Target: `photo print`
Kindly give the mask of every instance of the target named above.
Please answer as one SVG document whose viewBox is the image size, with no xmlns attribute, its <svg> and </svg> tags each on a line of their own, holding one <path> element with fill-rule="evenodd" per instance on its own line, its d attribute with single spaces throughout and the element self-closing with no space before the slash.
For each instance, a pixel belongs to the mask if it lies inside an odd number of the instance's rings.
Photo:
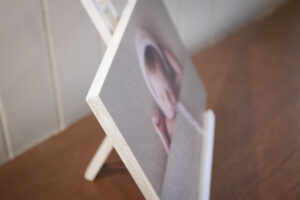
<svg viewBox="0 0 300 200">
<path fill-rule="evenodd" d="M 114 144 L 117 151 L 131 174 L 143 191 L 144 195 L 154 194 L 163 199 L 194 199 L 198 196 L 201 147 L 201 135 L 203 131 L 203 115 L 206 109 L 206 92 L 197 72 L 189 55 L 180 39 L 163 3 L 159 0 L 139 0 L 126 7 L 123 13 L 126 17 L 120 15 L 120 21 L 116 28 L 92 85 L 87 98 L 90 106 L 103 128 Z M 126 9 L 132 9 L 131 13 L 127 15 Z"/>
</svg>

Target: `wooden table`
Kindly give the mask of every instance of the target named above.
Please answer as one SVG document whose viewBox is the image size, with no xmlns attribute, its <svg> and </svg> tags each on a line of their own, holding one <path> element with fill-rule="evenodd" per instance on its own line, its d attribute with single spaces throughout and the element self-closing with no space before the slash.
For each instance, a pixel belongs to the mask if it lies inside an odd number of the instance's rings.
<svg viewBox="0 0 300 200">
<path fill-rule="evenodd" d="M 220 42 L 193 56 L 194 61 L 201 75 L 208 92 L 208 107 L 214 110 L 217 118 L 215 140 L 211 198 L 223 200 L 244 199 L 300 199 L 300 1 L 293 1 L 288 3 L 275 13 L 268 17 L 255 22 Z M 125 168 L 104 168 L 95 182 L 87 182 L 83 177 L 86 166 L 103 138 L 104 134 L 94 117 L 89 115 L 60 134 L 39 145 L 0 168 L 0 199 L 41 199 L 45 200 L 60 199 L 144 199 Z M 109 163 L 121 162 L 115 152 L 109 158 Z"/>
<path fill-rule="evenodd" d="M 216 128 L 211 195 L 212 199 L 262 199 L 266 200 L 273 199 L 300 199 L 300 1 L 292 1 L 270 16 L 251 24 L 222 41 L 195 55 L 194 61 L 201 75 L 208 92 L 208 105 L 216 112 Z"/>
</svg>

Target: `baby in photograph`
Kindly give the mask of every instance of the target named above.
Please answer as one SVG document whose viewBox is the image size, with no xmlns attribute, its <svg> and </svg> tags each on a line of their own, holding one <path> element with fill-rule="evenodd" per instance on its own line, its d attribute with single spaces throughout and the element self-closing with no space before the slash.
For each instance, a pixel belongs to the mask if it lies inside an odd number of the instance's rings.
<svg viewBox="0 0 300 200">
<path fill-rule="evenodd" d="M 182 76 L 182 70 L 180 66 L 171 53 L 167 50 L 153 41 L 157 44 L 154 46 L 150 44 L 145 47 L 144 56 L 144 63 L 148 84 L 151 88 L 154 99 L 158 107 L 157 107 L 152 116 L 152 121 L 155 129 L 160 138 L 167 153 L 169 153 L 173 132 L 174 123 L 176 115 L 176 111 L 180 88 Z"/>
</svg>

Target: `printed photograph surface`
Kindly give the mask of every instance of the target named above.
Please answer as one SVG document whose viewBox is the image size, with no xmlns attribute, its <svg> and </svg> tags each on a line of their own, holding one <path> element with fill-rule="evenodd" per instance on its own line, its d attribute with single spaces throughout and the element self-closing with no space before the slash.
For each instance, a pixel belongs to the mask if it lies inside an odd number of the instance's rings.
<svg viewBox="0 0 300 200">
<path fill-rule="evenodd" d="M 138 30 L 136 38 L 137 52 L 140 63 L 140 67 L 148 89 L 151 94 L 156 105 L 153 111 L 152 118 L 153 127 L 160 138 L 163 145 L 167 153 L 169 153 L 173 134 L 173 129 L 175 121 L 177 106 L 182 78 L 182 68 L 170 51 L 161 45 L 157 43 L 153 37 L 143 30 Z"/>
<path fill-rule="evenodd" d="M 158 195 L 163 199 L 196 199 L 198 190 L 201 137 L 203 122 L 203 115 L 206 104 L 206 92 L 190 57 L 179 37 L 167 12 L 163 3 L 159 0 L 139 0 L 136 4 L 128 25 L 120 42 L 100 92 L 99 96 L 132 152 Z"/>
</svg>

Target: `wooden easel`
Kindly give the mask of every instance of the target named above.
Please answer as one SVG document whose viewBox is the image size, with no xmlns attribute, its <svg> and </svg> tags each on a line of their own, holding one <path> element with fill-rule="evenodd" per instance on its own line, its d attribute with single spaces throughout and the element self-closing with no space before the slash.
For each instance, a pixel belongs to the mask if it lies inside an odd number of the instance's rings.
<svg viewBox="0 0 300 200">
<path fill-rule="evenodd" d="M 97 0 L 99 7 L 95 8 L 95 6 L 89 1 L 81 0 L 82 3 L 86 9 L 89 9 L 89 14 L 95 16 L 91 18 L 97 29 L 100 35 L 106 46 L 108 46 L 113 33 L 116 26 L 118 22 L 119 16 L 114 6 L 110 0 Z M 94 180 L 104 164 L 107 158 L 113 149 L 113 145 L 106 135 L 99 147 L 89 164 L 86 171 L 84 176 L 87 180 L 92 181 Z M 99 15 L 100 12 L 100 17 Z"/>
<path fill-rule="evenodd" d="M 210 189 L 211 169 L 212 165 L 213 145 L 214 136 L 215 118 L 214 114 L 210 109 L 204 113 L 203 121 L 203 131 L 201 153 L 200 173 L 199 188 L 199 200 L 205 200 L 209 199 Z M 83 4 L 100 35 L 108 48 L 112 37 L 120 19 L 119 15 L 110 0 L 80 0 Z M 84 175 L 87 180 L 92 181 L 94 180 L 104 164 L 111 151 L 113 150 L 114 146 L 118 147 L 117 144 L 112 143 L 112 141 L 106 136 L 99 147 L 94 156 L 90 162 Z M 138 185 L 146 197 L 148 197 L 151 199 L 160 199 L 148 182 L 147 184 L 138 184 Z M 137 176 L 134 178 L 137 183 L 141 183 L 145 181 L 143 177 L 138 178 L 139 173 L 144 176 L 145 175 L 140 173 L 141 171 L 135 169 Z M 136 0 L 128 0 L 126 7 L 134 7 Z M 132 9 L 124 9 L 123 15 L 130 15 L 130 13 L 125 12 L 132 12 Z M 95 1 L 99 4 L 95 8 Z M 120 156 L 124 163 L 125 160 L 122 159 L 122 154 Z"/>
</svg>

